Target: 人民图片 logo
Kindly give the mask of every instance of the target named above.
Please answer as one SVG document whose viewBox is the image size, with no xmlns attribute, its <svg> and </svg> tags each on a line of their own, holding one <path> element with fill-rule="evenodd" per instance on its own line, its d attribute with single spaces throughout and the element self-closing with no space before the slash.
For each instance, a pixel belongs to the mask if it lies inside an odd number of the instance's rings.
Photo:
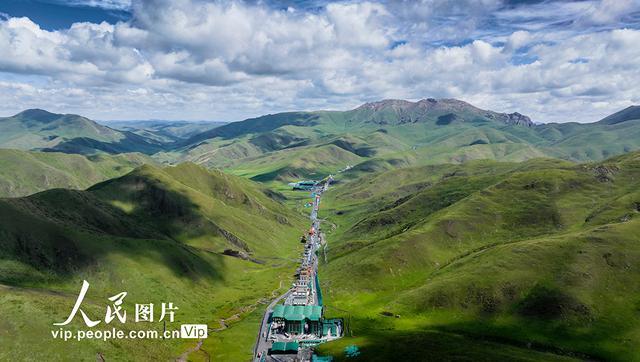
<svg viewBox="0 0 640 362">
<path fill-rule="evenodd" d="M 125 323 L 127 319 L 127 312 L 122 307 L 123 301 L 128 293 L 124 291 L 108 298 L 112 305 L 107 305 L 104 320 L 105 324 L 109 324 L 117 317 L 120 323 Z M 90 319 L 84 310 L 80 309 L 82 303 L 89 288 L 90 284 L 84 279 L 83 283 L 77 299 L 67 319 L 63 322 L 53 323 L 53 325 L 62 326 L 69 324 L 74 318 L 79 311 L 85 323 L 89 327 L 95 327 L 102 321 Z M 154 303 L 147 304 L 135 304 L 135 322 L 154 322 Z M 171 303 L 161 303 L 161 315 L 158 321 L 162 321 L 168 316 L 170 322 L 174 322 L 174 311 L 180 309 Z"/>
<path fill-rule="evenodd" d="M 79 294 L 68 316 L 64 321 L 52 323 L 56 326 L 60 326 L 59 329 L 51 331 L 53 338 L 60 338 L 66 341 L 70 339 L 80 340 L 85 339 L 101 339 L 106 340 L 114 338 L 121 339 L 192 338 L 206 338 L 208 334 L 208 326 L 204 324 L 182 324 L 179 330 L 166 330 L 166 322 L 174 322 L 175 312 L 180 309 L 171 302 L 162 302 L 157 309 L 154 303 L 135 303 L 133 322 L 144 322 L 152 328 L 144 330 L 126 330 L 115 328 L 103 330 L 95 328 L 102 323 L 107 326 L 117 319 L 120 324 L 126 324 L 128 315 L 124 305 L 124 300 L 128 293 L 123 291 L 108 298 L 104 319 L 98 319 L 88 314 L 82 307 L 85 298 L 90 286 L 89 282 L 84 279 Z M 73 331 L 62 327 L 70 324 L 79 313 L 83 321 L 89 329 Z M 161 329 L 159 324 L 151 324 L 155 322 L 163 322 Z"/>
</svg>

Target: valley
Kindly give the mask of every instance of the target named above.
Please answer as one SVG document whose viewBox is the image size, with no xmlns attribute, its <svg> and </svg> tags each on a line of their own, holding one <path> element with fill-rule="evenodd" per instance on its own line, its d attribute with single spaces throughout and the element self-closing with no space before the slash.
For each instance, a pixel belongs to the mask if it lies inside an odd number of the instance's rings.
<svg viewBox="0 0 640 362">
<path fill-rule="evenodd" d="M 304 252 L 301 257 L 295 280 L 290 289 L 273 300 L 266 309 L 259 331 L 255 346 L 254 361 L 289 361 L 308 360 L 314 358 L 313 349 L 318 345 L 341 338 L 344 331 L 344 320 L 339 318 L 325 319 L 322 293 L 318 276 L 318 261 L 321 256 L 320 250 L 326 250 L 327 242 L 321 230 L 318 214 L 322 194 L 327 191 L 334 178 L 330 176 L 321 182 L 315 183 L 311 189 L 312 193 L 311 211 L 310 215 L 311 227 L 307 233 L 303 234 L 301 241 L 304 245 Z"/>
<path fill-rule="evenodd" d="M 0 141 L 0 287 L 0 314 L 15 317 L 0 321 L 0 336 L 20 335 L 7 346 L 0 337 L 0 359 L 17 360 L 48 356 L 50 360 L 102 358 L 120 360 L 130 355 L 183 360 L 264 360 L 274 346 L 285 351 L 301 340 L 327 337 L 318 332 L 299 332 L 285 317 L 286 308 L 297 306 L 289 286 L 299 281 L 300 254 L 311 260 L 320 282 L 306 289 L 311 299 L 299 306 L 322 306 L 321 323 L 339 321 L 342 338 L 314 345 L 313 352 L 322 358 L 370 361 L 419 360 L 424 356 L 440 360 L 638 360 L 634 346 L 640 335 L 638 313 L 638 231 L 640 169 L 638 107 L 631 107 L 593 124 L 535 124 L 523 114 L 485 111 L 462 101 L 426 99 L 416 102 L 389 100 L 369 103 L 350 111 L 287 112 L 225 124 L 180 122 L 96 123 L 83 117 L 36 110 L 0 119 L 0 128 L 8 131 Z M 128 290 L 127 303 L 171 301 L 181 308 L 176 323 L 150 323 L 150 330 L 174 329 L 184 322 L 208 325 L 208 339 L 65 341 L 52 339 L 42 327 L 64 319 L 83 279 L 91 282 L 86 311 L 97 317 L 106 298 L 121 290 Z M 290 181 L 321 180 L 336 175 L 328 190 L 315 190 L 322 198 L 322 213 L 318 214 L 318 199 L 310 205 L 308 192 L 291 190 Z M 322 241 L 315 235 L 302 244 L 299 237 L 307 232 L 309 216 L 316 231 L 322 226 Z M 51 342 L 28 349 L 14 348 L 44 338 Z M 130 322 L 117 326 L 127 331 L 140 327 Z M 271 330 L 274 314 L 283 325 Z M 297 344 L 304 356 L 313 351 Z"/>
<path fill-rule="evenodd" d="M 640 0 L 0 0 L 0 362 L 560 362 L 640 362 L 640 67 Z"/>
</svg>

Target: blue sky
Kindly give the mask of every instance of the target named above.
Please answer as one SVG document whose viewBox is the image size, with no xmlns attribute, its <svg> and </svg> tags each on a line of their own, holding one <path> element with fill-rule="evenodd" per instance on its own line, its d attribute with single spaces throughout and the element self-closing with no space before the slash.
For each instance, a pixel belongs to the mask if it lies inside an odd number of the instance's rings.
<svg viewBox="0 0 640 362">
<path fill-rule="evenodd" d="M 123 2 L 118 6 L 113 6 L 113 3 L 100 3 L 84 1 L 75 2 L 71 1 L 39 0 L 3 0 L 0 4 L 0 12 L 15 17 L 28 17 L 44 29 L 49 30 L 58 30 L 68 28 L 75 22 L 88 22 L 99 23 L 103 21 L 111 23 L 115 23 L 119 21 L 128 21 L 131 17 L 131 13 L 129 12 L 130 2 Z"/>
<path fill-rule="evenodd" d="M 3 0 L 0 4 L 0 74 L 0 115 L 8 115 L 33 106 L 66 113 L 77 113 L 98 119 L 191 119 L 236 120 L 267 113 L 291 110 L 348 109 L 365 102 L 387 98 L 417 99 L 450 97 L 465 100 L 479 107 L 506 112 L 519 111 L 540 122 L 593 121 L 632 104 L 640 104 L 640 46 L 640 0 L 530 1 L 483 0 L 307 1 L 108 0 Z"/>
</svg>

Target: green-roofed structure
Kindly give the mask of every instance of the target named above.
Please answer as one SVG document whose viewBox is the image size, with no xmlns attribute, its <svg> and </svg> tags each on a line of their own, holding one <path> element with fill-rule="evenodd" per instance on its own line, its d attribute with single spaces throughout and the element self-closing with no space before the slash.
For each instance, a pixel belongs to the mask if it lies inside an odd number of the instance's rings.
<svg viewBox="0 0 640 362">
<path fill-rule="evenodd" d="M 284 317 L 284 315 L 285 305 L 279 304 L 274 307 L 274 308 L 271 316 L 272 320 L 285 318 Z"/>
<path fill-rule="evenodd" d="M 271 316 L 271 322 L 284 322 L 284 328 L 287 333 L 294 334 L 312 333 L 314 334 L 321 335 L 322 331 L 322 317 L 323 313 L 322 306 L 312 305 L 303 306 L 283 305 L 276 305 Z"/>
<path fill-rule="evenodd" d="M 273 354 L 277 354 L 281 353 L 282 354 L 297 353 L 298 350 L 300 345 L 298 342 L 282 342 L 278 341 L 273 343 L 269 353 Z"/>
<path fill-rule="evenodd" d="M 277 352 L 284 352 L 286 349 L 286 342 L 274 342 L 271 347 L 270 351 L 274 353 Z"/>
<path fill-rule="evenodd" d="M 322 323 L 322 331 L 321 335 L 324 336 L 330 336 L 335 337 L 340 335 L 341 334 L 340 327 L 341 321 L 337 319 L 331 319 L 329 320 L 324 320 Z"/>
</svg>

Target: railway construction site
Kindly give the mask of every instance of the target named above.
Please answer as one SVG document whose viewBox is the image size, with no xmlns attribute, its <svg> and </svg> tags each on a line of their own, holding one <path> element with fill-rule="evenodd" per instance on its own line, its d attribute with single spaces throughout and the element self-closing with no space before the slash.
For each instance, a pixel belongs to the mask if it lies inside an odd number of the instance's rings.
<svg viewBox="0 0 640 362">
<path fill-rule="evenodd" d="M 332 176 L 321 182 L 312 189 L 313 204 L 310 216 L 311 222 L 311 227 L 301 240 L 305 245 L 295 276 L 295 281 L 287 292 L 272 301 L 265 312 L 255 347 L 254 361 L 260 361 L 305 362 L 320 359 L 313 355 L 313 347 L 321 343 L 336 339 L 341 337 L 344 329 L 343 321 L 339 319 L 325 319 L 321 290 L 317 274 L 318 268 L 318 257 L 317 252 L 322 245 L 326 243 L 324 236 L 321 232 L 318 214 L 322 193 L 326 191 L 332 180 Z"/>
</svg>

